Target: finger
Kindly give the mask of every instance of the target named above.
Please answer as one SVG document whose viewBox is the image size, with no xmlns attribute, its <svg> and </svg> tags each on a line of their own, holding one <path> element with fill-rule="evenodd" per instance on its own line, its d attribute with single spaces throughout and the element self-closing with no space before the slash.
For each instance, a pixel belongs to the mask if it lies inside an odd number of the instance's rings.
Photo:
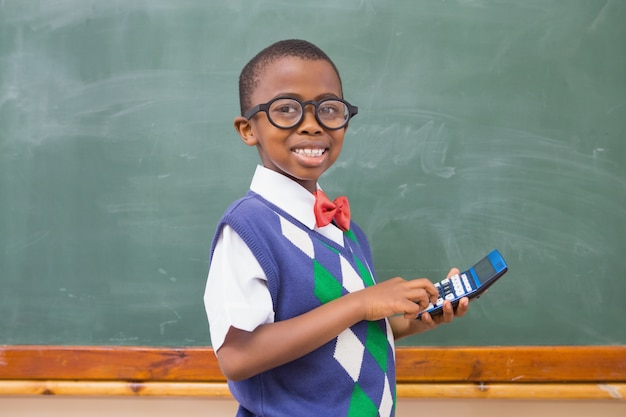
<svg viewBox="0 0 626 417">
<path fill-rule="evenodd" d="M 429 312 L 425 312 L 421 315 L 420 319 L 423 325 L 427 327 L 428 328 L 433 328 L 437 327 L 437 324 Z"/>
<path fill-rule="evenodd" d="M 428 293 L 422 280 L 412 280 L 407 282 L 407 287 L 404 289 L 406 292 L 405 296 L 418 304 L 421 301 L 426 300 L 430 299 Z"/>
<path fill-rule="evenodd" d="M 426 292 L 422 290 L 419 295 L 419 298 L 413 300 L 415 304 L 419 305 L 419 311 L 423 311 L 427 309 L 429 306 L 431 302 L 430 298 Z"/>
<path fill-rule="evenodd" d="M 469 306 L 469 300 L 467 297 L 463 297 L 459 302 L 459 303 L 455 312 L 455 316 L 457 317 L 461 317 L 465 315 L 468 310 Z"/>
<path fill-rule="evenodd" d="M 407 303 L 404 308 L 404 314 L 403 314 L 406 319 L 416 319 L 425 308 L 417 302 L 414 302 L 407 300 Z"/>
<path fill-rule="evenodd" d="M 451 302 L 448 300 L 446 300 L 443 305 L 443 322 L 449 323 L 450 322 L 454 319 L 455 314 L 454 309 Z"/>
<path fill-rule="evenodd" d="M 447 275 L 447 278 L 449 278 L 455 275 L 460 274 L 460 270 L 457 268 L 451 268 Z"/>
<path fill-rule="evenodd" d="M 418 280 L 415 280 L 415 283 L 425 290 L 427 293 L 429 302 L 435 302 L 437 299 L 439 295 L 439 291 L 437 289 L 431 281 L 425 278 L 422 278 Z"/>
<path fill-rule="evenodd" d="M 410 320 L 417 319 L 418 315 L 419 317 L 419 312 L 415 313 L 411 313 L 407 312 L 404 314 L 404 318 Z"/>
</svg>

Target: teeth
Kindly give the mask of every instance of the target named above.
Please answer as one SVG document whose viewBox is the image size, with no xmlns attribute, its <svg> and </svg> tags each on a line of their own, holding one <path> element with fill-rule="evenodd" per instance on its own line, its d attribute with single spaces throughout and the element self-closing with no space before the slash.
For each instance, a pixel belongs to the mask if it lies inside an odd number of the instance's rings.
<svg viewBox="0 0 626 417">
<path fill-rule="evenodd" d="M 324 149 L 295 149 L 294 152 L 298 154 L 307 156 L 311 157 L 315 157 L 320 156 L 324 153 Z"/>
</svg>

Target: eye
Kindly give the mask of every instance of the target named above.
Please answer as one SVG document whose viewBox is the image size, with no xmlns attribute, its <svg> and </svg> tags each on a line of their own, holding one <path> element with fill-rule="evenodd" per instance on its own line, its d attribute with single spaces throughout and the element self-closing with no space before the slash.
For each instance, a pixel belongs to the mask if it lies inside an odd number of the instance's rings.
<svg viewBox="0 0 626 417">
<path fill-rule="evenodd" d="M 295 106 L 286 104 L 282 105 L 280 107 L 274 108 L 274 111 L 281 113 L 291 113 L 296 112 L 298 111 Z"/>
<path fill-rule="evenodd" d="M 326 102 L 321 104 L 318 109 L 318 113 L 322 116 L 327 117 L 343 117 L 345 113 L 345 107 L 342 102 L 334 101 Z"/>
<path fill-rule="evenodd" d="M 299 114 L 301 110 L 300 105 L 297 101 L 291 100 L 278 100 L 272 104 L 271 109 L 272 113 L 282 116 L 291 116 Z"/>
</svg>

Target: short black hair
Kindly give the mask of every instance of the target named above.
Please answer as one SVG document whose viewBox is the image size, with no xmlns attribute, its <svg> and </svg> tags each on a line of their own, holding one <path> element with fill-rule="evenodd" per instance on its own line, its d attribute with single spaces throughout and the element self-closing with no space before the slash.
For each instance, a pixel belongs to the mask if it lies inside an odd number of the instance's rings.
<svg viewBox="0 0 626 417">
<path fill-rule="evenodd" d="M 318 47 L 307 41 L 296 39 L 289 39 L 276 42 L 261 51 L 248 62 L 243 68 L 239 78 L 239 95 L 241 116 L 253 106 L 250 97 L 258 84 L 260 75 L 267 66 L 279 59 L 287 57 L 294 57 L 306 60 L 323 60 L 329 62 L 335 71 L 339 80 L 341 87 L 341 78 L 335 65 L 331 59 Z"/>
</svg>

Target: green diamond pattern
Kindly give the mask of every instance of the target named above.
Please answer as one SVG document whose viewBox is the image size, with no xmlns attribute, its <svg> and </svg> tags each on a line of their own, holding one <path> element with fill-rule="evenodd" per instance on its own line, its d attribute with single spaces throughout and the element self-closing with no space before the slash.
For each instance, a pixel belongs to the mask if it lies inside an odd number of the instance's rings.
<svg viewBox="0 0 626 417">
<path fill-rule="evenodd" d="M 372 276 L 369 270 L 362 262 L 361 263 L 357 257 L 354 257 L 355 262 L 358 268 L 358 270 L 359 274 L 364 282 L 366 287 L 368 287 L 374 285 L 374 281 Z"/>
<path fill-rule="evenodd" d="M 348 417 L 367 417 L 371 416 L 373 417 L 378 416 L 379 412 L 377 407 L 365 393 L 357 383 L 355 386 L 351 398 L 350 406 L 348 414 Z"/>
<path fill-rule="evenodd" d="M 367 336 L 366 341 L 366 348 L 372 355 L 382 371 L 386 373 L 388 361 L 387 337 L 385 333 L 378 324 L 377 322 L 368 322 Z"/>
<path fill-rule="evenodd" d="M 315 282 L 314 291 L 316 298 L 323 304 L 338 298 L 342 296 L 342 284 L 325 268 L 316 260 L 313 260 L 314 264 L 314 277 Z"/>
</svg>

